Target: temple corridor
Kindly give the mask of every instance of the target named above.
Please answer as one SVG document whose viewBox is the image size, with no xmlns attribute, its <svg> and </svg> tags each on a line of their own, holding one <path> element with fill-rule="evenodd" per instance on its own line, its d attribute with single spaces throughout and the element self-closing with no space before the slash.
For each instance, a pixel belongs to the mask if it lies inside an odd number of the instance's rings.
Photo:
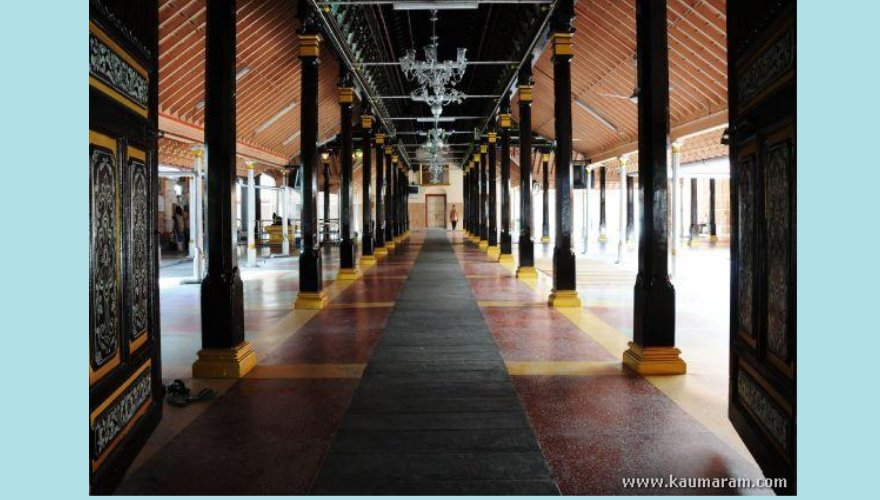
<svg viewBox="0 0 880 500">
<path fill-rule="evenodd" d="M 709 494 L 797 493 L 796 5 L 794 1 L 641 0 L 89 0 L 89 492 L 95 494 Z"/>
<path fill-rule="evenodd" d="M 710 367 L 722 365 L 728 353 L 704 348 L 705 362 L 691 369 L 686 387 L 669 387 L 662 377 L 643 377 L 622 369 L 617 350 L 632 334 L 610 300 L 632 285 L 608 276 L 586 275 L 580 293 L 589 308 L 577 314 L 547 306 L 541 289 L 549 279 L 544 273 L 534 285 L 515 279 L 511 269 L 490 259 L 459 233 L 430 229 L 416 232 L 391 255 L 354 282 L 333 282 L 328 307 L 318 312 L 289 309 L 296 289 L 295 259 L 262 258 L 259 268 L 244 273 L 247 338 L 262 355 L 256 367 L 240 381 L 193 380 L 194 388 L 212 387 L 221 395 L 214 401 L 182 408 L 167 408 L 162 422 L 137 459 L 117 493 L 192 494 L 393 494 L 410 493 L 465 494 L 622 494 L 624 477 L 674 474 L 680 477 L 760 477 L 760 472 L 725 418 L 725 375 Z M 163 317 L 165 378 L 188 378 L 199 321 L 183 294 L 193 292 L 193 285 L 174 285 L 162 292 L 167 311 Z M 712 331 L 700 311 L 679 306 L 686 330 Z"/>
</svg>

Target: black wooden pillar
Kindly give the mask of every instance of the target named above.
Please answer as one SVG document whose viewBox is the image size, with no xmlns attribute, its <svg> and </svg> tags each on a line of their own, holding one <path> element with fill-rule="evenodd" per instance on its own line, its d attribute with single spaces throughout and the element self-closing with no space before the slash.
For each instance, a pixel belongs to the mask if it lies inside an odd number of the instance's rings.
<svg viewBox="0 0 880 500">
<path fill-rule="evenodd" d="M 510 227 L 511 220 L 510 215 L 511 210 L 510 189 L 510 131 L 511 121 L 509 95 L 505 94 L 502 99 L 498 121 L 501 131 L 501 157 L 500 161 L 501 167 L 501 216 L 499 262 L 509 265 L 513 264 L 512 247 L 512 239 Z"/>
<path fill-rule="evenodd" d="M 479 243 L 480 229 L 479 229 L 481 220 L 480 213 L 480 177 L 479 162 L 471 161 L 470 169 L 472 174 L 472 208 L 473 206 L 472 223 L 473 228 L 472 235 L 472 239 L 474 243 Z"/>
<path fill-rule="evenodd" d="M 393 199 L 394 177 L 394 171 L 395 167 L 393 163 L 393 148 L 390 144 L 385 147 L 385 160 L 386 164 L 385 181 L 386 185 L 385 198 L 385 217 L 386 221 L 385 234 L 385 239 L 386 249 L 391 250 L 395 249 L 394 235 L 394 208 Z"/>
<path fill-rule="evenodd" d="M 323 188 L 323 243 L 327 245 L 330 243 L 330 238 L 331 234 L 330 229 L 330 157 L 331 153 L 325 150 L 322 154 L 322 166 Z"/>
<path fill-rule="evenodd" d="M 404 209 L 404 232 L 405 236 L 409 236 L 410 230 L 409 197 L 410 175 L 410 169 L 407 166 L 402 173 L 402 189 L 401 202 Z"/>
<path fill-rule="evenodd" d="M 340 149 L 341 183 L 339 189 L 339 211 L 340 249 L 340 268 L 337 275 L 337 280 L 348 280 L 357 278 L 359 274 L 356 264 L 356 243 L 352 237 L 352 228 L 354 220 L 353 207 L 352 164 L 353 158 L 353 122 L 352 106 L 354 95 L 351 73 L 340 63 L 340 78 L 338 86 L 340 111 Z"/>
<path fill-rule="evenodd" d="M 716 181 L 714 178 L 710 178 L 709 183 L 709 223 L 710 243 L 717 243 L 718 239 L 717 235 L 716 216 Z"/>
<path fill-rule="evenodd" d="M 481 156 L 479 153 L 479 146 L 477 146 L 477 151 L 473 155 L 474 168 L 476 172 L 476 185 L 475 189 L 476 197 L 476 201 L 475 205 L 477 212 L 475 234 L 475 242 L 479 244 L 480 241 L 484 239 L 485 233 L 484 202 L 485 192 L 483 188 L 483 182 L 484 174 L 481 163 Z"/>
<path fill-rule="evenodd" d="M 607 167 L 603 166 L 599 169 L 599 189 L 600 193 L 599 206 L 599 241 L 603 243 L 607 241 L 606 205 L 606 179 Z"/>
<path fill-rule="evenodd" d="M 574 30 L 572 24 L 574 16 L 573 0 L 558 0 L 552 21 L 554 92 L 555 130 L 557 144 L 555 151 L 555 236 L 553 256 L 553 288 L 549 300 L 549 304 L 560 307 L 581 307 L 581 302 L 576 291 L 576 272 L 575 257 L 572 247 L 573 223 L 572 159 L 571 67 L 570 62 L 573 55 L 572 40 Z"/>
<path fill-rule="evenodd" d="M 690 183 L 690 228 L 688 245 L 690 246 L 695 244 L 699 237 L 699 223 L 698 200 L 698 179 L 692 176 Z"/>
<path fill-rule="evenodd" d="M 262 174 L 256 174 L 254 177 L 254 185 L 255 183 L 254 192 L 255 203 L 254 224 L 255 224 L 254 231 L 258 242 L 260 238 L 260 221 L 262 220 L 261 201 L 261 189 L 258 188 L 261 184 L 261 178 Z"/>
<path fill-rule="evenodd" d="M 389 180 L 391 183 L 391 187 L 389 201 L 389 206 L 391 209 L 391 232 L 392 240 L 396 245 L 399 241 L 399 221 L 400 217 L 399 196 L 400 179 L 399 178 L 399 158 L 397 154 L 392 154 L 391 168 L 389 172 Z"/>
<path fill-rule="evenodd" d="M 498 245 L 497 194 L 496 148 L 497 146 L 497 133 L 493 131 L 488 134 L 487 168 L 488 174 L 488 192 L 489 194 L 487 202 L 488 208 L 487 241 L 487 253 L 491 258 L 496 259 L 500 256 Z"/>
<path fill-rule="evenodd" d="M 518 79 L 520 146 L 519 156 L 520 178 L 520 232 L 518 242 L 518 256 L 519 260 L 516 274 L 517 278 L 526 279 L 537 279 L 537 272 L 534 266 L 534 244 L 532 238 L 532 195 L 531 191 L 532 151 L 531 111 L 533 82 L 531 65 L 532 57 L 528 55 L 519 70 Z"/>
<path fill-rule="evenodd" d="M 472 160 L 468 165 L 467 169 L 469 173 L 469 183 L 468 187 L 469 193 L 469 238 L 472 242 L 476 238 L 478 242 L 478 235 L 477 222 L 478 218 L 477 209 L 477 198 L 478 194 L 477 190 L 478 172 L 474 167 Z"/>
<path fill-rule="evenodd" d="M 385 245 L 386 223 L 384 202 L 385 190 L 385 171 L 384 167 L 385 149 L 385 137 L 384 133 L 378 132 L 375 136 L 376 181 L 375 204 L 375 247 L 374 252 L 377 257 L 387 255 L 387 250 Z"/>
<path fill-rule="evenodd" d="M 376 263 L 374 252 L 374 230 L 372 211 L 372 157 L 373 153 L 372 142 L 372 133 L 373 119 L 370 113 L 369 104 L 364 101 L 361 116 L 361 129 L 362 135 L 361 139 L 362 161 L 362 219 L 361 266 L 369 266 Z"/>
<path fill-rule="evenodd" d="M 405 164 L 401 170 L 400 197 L 400 202 L 402 211 L 401 222 L 401 234 L 404 239 L 408 236 L 409 226 L 408 198 L 409 194 L 409 180 L 408 175 L 409 171 Z"/>
<path fill-rule="evenodd" d="M 469 175 L 467 167 L 462 167 L 462 189 L 463 203 L 461 217 L 462 215 L 462 228 L 465 235 L 468 235 L 469 225 L 468 221 L 469 215 L 469 192 L 468 187 L 469 179 Z"/>
<path fill-rule="evenodd" d="M 300 290 L 295 303 L 295 308 L 306 309 L 322 309 L 327 302 L 326 293 L 323 288 L 322 261 L 317 232 L 317 178 L 318 156 L 317 143 L 318 135 L 319 47 L 320 41 L 317 22 L 313 12 L 309 12 L 302 25 L 300 34 L 301 86 L 300 108 L 302 179 L 302 211 L 301 215 L 302 251 L 299 258 L 299 284 Z"/>
<path fill-rule="evenodd" d="M 256 363 L 256 356 L 244 336 L 243 285 L 240 275 L 232 232 L 235 220 L 233 199 L 236 185 L 236 29 L 236 1 L 209 2 L 206 13 L 205 138 L 208 153 L 208 177 L 207 236 L 209 249 L 207 274 L 201 285 L 201 307 L 202 347 L 193 366 L 194 378 L 212 377 L 237 378 L 247 373 Z"/>
<path fill-rule="evenodd" d="M 549 151 L 544 150 L 541 154 L 542 186 L 542 243 L 548 243 L 551 241 L 550 234 L 549 200 L 549 164 L 550 156 Z"/>
<path fill-rule="evenodd" d="M 629 178 L 625 175 L 622 175 L 621 180 L 622 182 L 626 182 L 626 201 L 627 205 L 626 228 L 626 242 L 628 243 L 631 241 L 634 230 L 634 178 Z"/>
<path fill-rule="evenodd" d="M 485 143 L 480 145 L 479 164 L 481 184 L 480 187 L 481 191 L 480 208 L 482 222 L 480 229 L 480 248 L 485 250 L 488 246 L 489 220 L 489 182 L 488 173 L 489 175 L 487 153 L 489 148 Z"/>
<path fill-rule="evenodd" d="M 399 162 L 398 165 L 398 169 L 396 173 L 397 177 L 395 202 L 397 207 L 397 230 L 398 238 L 402 240 L 404 236 L 405 219 L 406 215 L 405 208 L 403 201 L 403 197 L 405 189 L 404 182 L 404 169 Z"/>
<path fill-rule="evenodd" d="M 634 308 L 633 339 L 623 357 L 624 364 L 640 374 L 680 374 L 686 372 L 686 364 L 679 357 L 680 352 L 675 346 L 675 292 L 668 273 L 668 225 L 669 211 L 667 163 L 669 128 L 669 83 L 667 27 L 667 5 L 665 0 L 636 0 L 638 108 L 638 151 L 641 227 L 639 242 L 638 272 L 634 289 Z"/>
</svg>

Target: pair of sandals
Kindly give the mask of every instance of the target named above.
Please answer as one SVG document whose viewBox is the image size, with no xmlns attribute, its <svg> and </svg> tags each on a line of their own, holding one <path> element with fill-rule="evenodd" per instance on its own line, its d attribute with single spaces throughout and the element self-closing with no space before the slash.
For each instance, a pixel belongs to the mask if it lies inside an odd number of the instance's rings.
<svg viewBox="0 0 880 500">
<path fill-rule="evenodd" d="M 166 400 L 170 405 L 178 407 L 183 407 L 187 406 L 191 403 L 211 400 L 215 396 L 215 392 L 209 388 L 202 389 L 196 396 L 191 396 L 191 392 L 181 379 L 176 379 L 166 387 L 167 396 Z"/>
</svg>

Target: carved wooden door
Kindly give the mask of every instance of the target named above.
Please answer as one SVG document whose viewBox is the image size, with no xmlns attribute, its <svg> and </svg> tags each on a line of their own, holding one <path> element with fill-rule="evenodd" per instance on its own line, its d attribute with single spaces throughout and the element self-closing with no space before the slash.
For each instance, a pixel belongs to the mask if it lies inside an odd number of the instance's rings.
<svg viewBox="0 0 880 500">
<path fill-rule="evenodd" d="M 89 347 L 89 393 L 90 489 L 92 493 L 108 493 L 113 490 L 144 442 L 161 418 L 163 389 L 160 376 L 158 296 L 157 193 L 157 6 L 155 1 L 90 0 L 89 33 L 89 200 L 90 204 Z"/>
<path fill-rule="evenodd" d="M 786 486 L 777 488 L 777 493 L 796 493 L 796 68 L 795 1 L 767 2 L 760 0 L 739 0 L 727 2 L 728 15 L 731 185 L 732 204 L 731 287 L 731 349 L 729 418 L 768 478 L 787 478 Z"/>
</svg>

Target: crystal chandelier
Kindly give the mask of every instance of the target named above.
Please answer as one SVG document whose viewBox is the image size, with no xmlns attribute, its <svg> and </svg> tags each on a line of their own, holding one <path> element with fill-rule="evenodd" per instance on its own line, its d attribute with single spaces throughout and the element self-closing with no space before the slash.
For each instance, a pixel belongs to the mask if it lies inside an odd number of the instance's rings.
<svg viewBox="0 0 880 500">
<path fill-rule="evenodd" d="M 425 61 L 416 61 L 416 52 L 412 49 L 408 50 L 400 60 L 402 70 L 407 79 L 416 81 L 419 88 L 411 93 L 411 98 L 415 101 L 428 103 L 435 118 L 439 118 L 444 106 L 454 102 L 461 102 L 463 94 L 452 87 L 460 82 L 464 75 L 467 65 L 466 48 L 457 48 L 457 60 L 439 62 L 437 52 L 439 43 L 436 31 L 436 24 L 438 19 L 437 10 L 431 10 L 432 34 L 431 43 L 424 47 Z"/>
<path fill-rule="evenodd" d="M 427 163 L 432 183 L 438 183 L 442 181 L 442 177 L 446 163 L 445 152 L 447 148 L 446 143 L 449 133 L 443 129 L 435 127 L 428 131 L 426 141 L 421 145 L 417 151 L 417 156 L 419 160 Z"/>
</svg>

